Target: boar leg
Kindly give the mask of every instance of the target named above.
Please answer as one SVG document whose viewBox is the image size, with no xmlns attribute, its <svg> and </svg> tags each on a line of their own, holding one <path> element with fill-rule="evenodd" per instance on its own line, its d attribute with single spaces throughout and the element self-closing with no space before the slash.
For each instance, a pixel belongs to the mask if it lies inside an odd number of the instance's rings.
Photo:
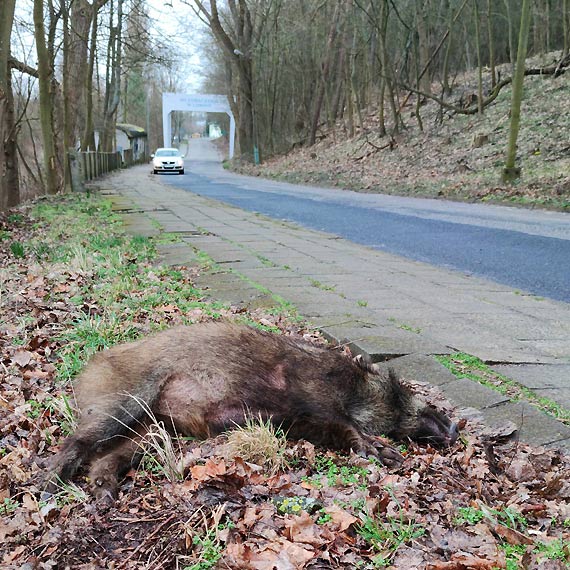
<svg viewBox="0 0 570 570">
<path fill-rule="evenodd" d="M 57 492 L 60 484 L 72 478 L 85 461 L 90 453 L 92 447 L 92 443 L 89 438 L 85 439 L 77 435 L 67 439 L 61 451 L 59 452 L 51 466 L 50 472 L 45 479 L 46 483 L 45 487 L 48 492 L 53 493 Z"/>
<path fill-rule="evenodd" d="M 118 436 L 118 430 L 112 426 L 110 421 L 103 421 L 101 426 L 91 422 L 80 425 L 75 434 L 66 440 L 61 450 L 52 463 L 46 486 L 48 492 L 56 492 L 60 483 L 71 479 L 85 462 L 90 460 L 95 454 L 100 454 L 122 443 Z"/>
<path fill-rule="evenodd" d="M 292 425 L 288 432 L 289 437 L 296 439 L 306 439 L 318 445 L 344 451 L 351 450 L 360 455 L 366 457 L 371 456 L 376 458 L 388 466 L 398 466 L 404 461 L 402 456 L 394 447 L 382 443 L 362 433 L 350 423 L 341 421 L 298 420 Z"/>
<path fill-rule="evenodd" d="M 84 463 L 97 453 L 101 453 L 106 450 L 118 445 L 119 441 L 117 437 L 102 438 L 100 433 L 89 425 L 80 427 L 74 436 L 67 439 L 64 444 L 62 449 L 56 457 L 51 467 L 49 476 L 47 481 L 46 490 L 50 492 L 55 492 L 60 483 L 71 479 Z"/>
<path fill-rule="evenodd" d="M 109 452 L 96 457 L 92 463 L 89 473 L 90 490 L 96 500 L 105 503 L 112 503 L 116 498 L 119 478 L 126 473 L 131 466 L 137 466 L 142 456 L 139 443 L 136 439 L 126 438 L 123 442 L 114 448 Z"/>
<path fill-rule="evenodd" d="M 83 464 L 93 456 L 108 451 L 121 444 L 121 437 L 135 437 L 144 420 L 159 394 L 160 381 L 148 382 L 137 390 L 137 398 L 129 396 L 123 397 L 116 403 L 109 404 L 109 399 L 116 399 L 116 395 L 108 395 L 85 408 L 82 412 L 80 424 L 74 435 L 66 440 L 61 451 L 55 458 L 45 489 L 53 493 L 57 488 L 59 480 L 64 481 L 71 479 Z M 141 405 L 141 401 L 146 403 Z"/>
<path fill-rule="evenodd" d="M 372 437 L 365 434 L 361 434 L 366 446 L 364 450 L 356 452 L 363 456 L 374 456 L 387 466 L 392 467 L 398 467 L 403 463 L 404 458 L 400 452 L 394 447 L 377 438 Z"/>
</svg>

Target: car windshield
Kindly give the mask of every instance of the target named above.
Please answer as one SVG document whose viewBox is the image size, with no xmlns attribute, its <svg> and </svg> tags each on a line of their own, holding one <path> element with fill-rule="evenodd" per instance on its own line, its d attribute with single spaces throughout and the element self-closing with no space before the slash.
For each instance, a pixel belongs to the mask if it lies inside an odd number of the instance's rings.
<svg viewBox="0 0 570 570">
<path fill-rule="evenodd" d="M 161 157 L 172 157 L 179 156 L 180 154 L 178 150 L 176 149 L 158 149 L 155 154 L 155 156 Z"/>
</svg>

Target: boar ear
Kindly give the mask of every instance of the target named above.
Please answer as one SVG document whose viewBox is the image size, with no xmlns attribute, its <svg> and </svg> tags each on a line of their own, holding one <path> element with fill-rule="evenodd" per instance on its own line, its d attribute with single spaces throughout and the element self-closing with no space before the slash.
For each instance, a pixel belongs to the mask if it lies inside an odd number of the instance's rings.
<svg viewBox="0 0 570 570">
<path fill-rule="evenodd" d="M 359 354 L 353 357 L 353 362 L 360 368 L 366 372 L 375 374 L 379 374 L 376 365 L 372 361 L 371 357 L 367 354 Z"/>
</svg>

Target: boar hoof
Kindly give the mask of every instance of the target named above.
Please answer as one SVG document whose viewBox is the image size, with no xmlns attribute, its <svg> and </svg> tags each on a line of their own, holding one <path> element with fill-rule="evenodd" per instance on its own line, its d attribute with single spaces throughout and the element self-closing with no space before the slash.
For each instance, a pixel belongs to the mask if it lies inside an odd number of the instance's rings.
<svg viewBox="0 0 570 570">
<path fill-rule="evenodd" d="M 364 436 L 365 443 L 364 447 L 359 454 L 365 457 L 374 457 L 388 467 L 398 467 L 403 463 L 404 458 L 398 450 L 385 442 L 369 436 Z"/>
<path fill-rule="evenodd" d="M 91 485 L 91 491 L 97 503 L 104 505 L 111 505 L 116 500 L 117 490 L 117 479 L 111 475 L 106 476 L 99 476 L 93 479 Z"/>
<path fill-rule="evenodd" d="M 396 449 L 389 446 L 385 446 L 378 450 L 377 451 L 379 458 L 383 464 L 389 467 L 398 467 L 404 462 L 404 458 L 400 452 Z"/>
<path fill-rule="evenodd" d="M 97 507 L 103 507 L 103 508 L 112 506 L 116 500 L 116 496 L 110 489 L 104 488 L 93 488 L 92 491 L 95 498 L 96 503 Z"/>
</svg>

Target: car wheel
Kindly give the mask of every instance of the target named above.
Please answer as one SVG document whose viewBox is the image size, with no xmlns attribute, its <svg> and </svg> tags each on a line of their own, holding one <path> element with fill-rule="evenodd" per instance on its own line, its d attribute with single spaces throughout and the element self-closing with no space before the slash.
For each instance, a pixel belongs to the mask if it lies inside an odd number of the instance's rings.
<svg viewBox="0 0 570 570">
<path fill-rule="evenodd" d="M 153 170 L 153 174 L 156 175 L 157 174 L 157 170 Z"/>
<path fill-rule="evenodd" d="M 183 168 L 180 172 L 179 170 L 179 174 L 182 175 L 184 174 L 184 170 Z"/>
</svg>

